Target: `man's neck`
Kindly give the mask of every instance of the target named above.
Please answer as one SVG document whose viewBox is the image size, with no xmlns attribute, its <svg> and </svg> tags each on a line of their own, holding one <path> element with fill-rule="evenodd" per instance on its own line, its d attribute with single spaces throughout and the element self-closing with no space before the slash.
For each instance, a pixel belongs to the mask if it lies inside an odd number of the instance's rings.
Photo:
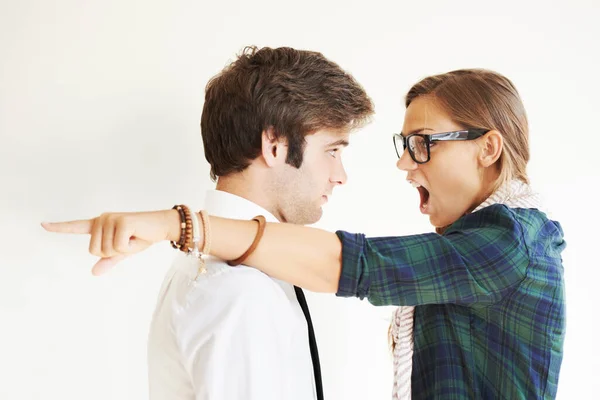
<svg viewBox="0 0 600 400">
<path fill-rule="evenodd" d="M 272 204 L 269 200 L 268 195 L 269 191 L 264 189 L 264 183 L 242 173 L 235 174 L 225 177 L 219 177 L 216 186 L 216 190 L 226 192 L 243 198 L 254 203 L 268 211 L 280 221 L 281 221 L 280 215 L 273 209 Z"/>
</svg>

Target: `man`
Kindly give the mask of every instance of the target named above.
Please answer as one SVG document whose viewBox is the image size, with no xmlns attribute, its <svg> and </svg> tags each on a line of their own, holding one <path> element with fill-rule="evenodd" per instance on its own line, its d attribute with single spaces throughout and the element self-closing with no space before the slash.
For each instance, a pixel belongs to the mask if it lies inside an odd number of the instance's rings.
<svg viewBox="0 0 600 400">
<path fill-rule="evenodd" d="M 250 219 L 262 213 L 269 222 L 316 223 L 322 215 L 322 207 L 336 186 L 347 180 L 340 156 L 351 131 L 361 126 L 373 112 L 372 103 L 364 91 L 352 77 L 319 53 L 283 48 L 246 48 L 236 60 L 210 81 L 207 87 L 201 125 L 205 156 L 211 167 L 211 177 L 217 181 L 216 189 L 207 193 L 204 209 L 211 215 L 232 218 Z M 151 325 L 148 347 L 150 398 L 154 400 L 192 399 L 299 400 L 323 398 L 318 355 L 308 309 L 301 289 L 271 278 L 255 269 L 242 266 L 232 268 L 219 259 L 206 259 L 206 273 L 197 276 L 198 260 L 181 254 L 175 261 L 163 284 Z"/>
</svg>

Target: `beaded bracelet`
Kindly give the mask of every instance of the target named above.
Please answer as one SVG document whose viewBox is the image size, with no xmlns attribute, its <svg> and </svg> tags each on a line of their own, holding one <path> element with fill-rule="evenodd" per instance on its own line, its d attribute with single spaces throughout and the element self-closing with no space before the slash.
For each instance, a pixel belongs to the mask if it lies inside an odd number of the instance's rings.
<svg viewBox="0 0 600 400">
<path fill-rule="evenodd" d="M 181 235 L 178 243 L 171 241 L 171 245 L 176 249 L 180 250 L 199 259 L 198 276 L 206 272 L 206 267 L 201 255 L 210 253 L 211 239 L 210 220 L 206 211 L 202 210 L 199 212 L 203 227 L 203 233 L 204 243 L 201 251 L 199 248 L 200 236 L 200 222 L 196 214 L 190 211 L 189 207 L 182 205 L 177 205 L 172 208 L 177 210 L 180 216 L 181 228 Z M 263 215 L 258 215 L 252 219 L 258 223 L 258 229 L 255 237 L 252 243 L 245 253 L 236 259 L 227 261 L 227 265 L 236 266 L 244 262 L 255 250 L 263 236 L 266 225 L 266 221 Z"/>
<path fill-rule="evenodd" d="M 191 214 L 192 214 L 189 208 L 185 205 L 181 205 L 184 212 L 185 218 L 185 238 L 180 250 L 186 253 L 189 253 L 192 242 L 192 232 L 193 226 Z"/>
<path fill-rule="evenodd" d="M 173 248 L 176 249 L 181 250 L 182 248 L 185 244 L 185 234 L 186 224 L 185 213 L 183 207 L 180 205 L 176 205 L 172 207 L 172 209 L 177 210 L 180 217 L 180 237 L 178 242 L 172 241 L 170 242 Z"/>
</svg>

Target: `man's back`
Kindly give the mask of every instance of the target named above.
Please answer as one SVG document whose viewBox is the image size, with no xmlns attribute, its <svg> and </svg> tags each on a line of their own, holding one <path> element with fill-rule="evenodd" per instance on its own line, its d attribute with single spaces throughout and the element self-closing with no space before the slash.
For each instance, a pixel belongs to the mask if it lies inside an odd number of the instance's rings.
<svg viewBox="0 0 600 400">
<path fill-rule="evenodd" d="M 212 258 L 206 259 L 206 273 L 197 276 L 199 259 L 179 255 L 166 277 L 160 292 L 150 331 L 148 349 L 150 396 L 151 400 L 174 399 L 308 399 L 315 398 L 314 379 L 305 317 L 298 303 L 293 286 L 270 278 L 257 270 L 243 266 L 231 267 L 219 260 Z M 228 216 L 227 210 L 246 210 L 251 214 L 260 210 L 253 209 L 254 204 L 227 193 L 215 191 L 208 194 L 207 208 L 213 207 L 211 214 Z"/>
</svg>

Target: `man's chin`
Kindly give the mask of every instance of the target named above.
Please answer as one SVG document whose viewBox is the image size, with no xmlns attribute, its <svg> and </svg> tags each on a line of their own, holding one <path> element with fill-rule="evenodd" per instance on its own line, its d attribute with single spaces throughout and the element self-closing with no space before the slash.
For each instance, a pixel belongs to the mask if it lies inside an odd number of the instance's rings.
<svg viewBox="0 0 600 400">
<path fill-rule="evenodd" d="M 321 219 L 323 212 L 321 207 L 316 207 L 309 212 L 295 213 L 290 217 L 285 219 L 285 222 L 294 224 L 299 225 L 311 225 L 317 223 Z"/>
<path fill-rule="evenodd" d="M 319 206 L 316 210 L 311 213 L 304 216 L 305 221 L 302 225 L 311 225 L 317 223 L 322 217 L 323 213 L 323 209 Z"/>
</svg>

